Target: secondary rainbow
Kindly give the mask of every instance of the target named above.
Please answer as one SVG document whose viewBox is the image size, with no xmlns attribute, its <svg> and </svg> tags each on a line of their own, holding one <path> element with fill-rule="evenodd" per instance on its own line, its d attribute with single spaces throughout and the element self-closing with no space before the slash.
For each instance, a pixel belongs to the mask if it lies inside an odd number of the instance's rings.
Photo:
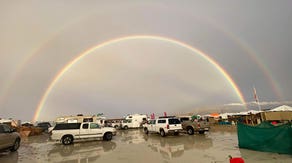
<svg viewBox="0 0 292 163">
<path fill-rule="evenodd" d="M 205 53 L 201 51 L 200 50 L 180 41 L 166 37 L 149 35 L 133 35 L 135 36 L 130 36 L 122 37 L 106 41 L 88 49 L 81 53 L 77 55 L 77 57 L 64 66 L 56 75 L 48 86 L 39 103 L 37 107 L 33 118 L 33 122 L 37 121 L 37 120 L 44 105 L 50 93 L 54 87 L 66 72 L 76 63 L 86 56 L 98 49 L 106 46 L 109 45 L 124 41 L 130 40 L 141 39 L 149 39 L 162 41 L 172 43 L 188 49 L 199 55 L 215 67 L 229 83 L 235 92 L 242 104 L 245 104 L 245 100 L 238 86 L 224 68 L 212 58 Z"/>
</svg>

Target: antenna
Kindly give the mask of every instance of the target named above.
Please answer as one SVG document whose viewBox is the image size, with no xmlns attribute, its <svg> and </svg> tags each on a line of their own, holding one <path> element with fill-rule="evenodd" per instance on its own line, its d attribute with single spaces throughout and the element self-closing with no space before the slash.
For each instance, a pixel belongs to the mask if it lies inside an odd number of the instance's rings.
<svg viewBox="0 0 292 163">
<path fill-rule="evenodd" d="M 253 86 L 254 96 L 255 100 L 258 105 L 259 112 L 260 110 L 261 112 L 261 107 L 259 103 L 259 99 L 257 95 L 257 93 L 255 87 L 256 86 Z"/>
</svg>

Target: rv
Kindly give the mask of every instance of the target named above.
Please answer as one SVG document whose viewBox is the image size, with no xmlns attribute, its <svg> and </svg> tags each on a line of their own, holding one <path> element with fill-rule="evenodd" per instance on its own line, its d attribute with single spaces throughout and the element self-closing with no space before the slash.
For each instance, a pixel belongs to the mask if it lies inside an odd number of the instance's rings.
<svg viewBox="0 0 292 163">
<path fill-rule="evenodd" d="M 132 115 L 127 115 L 123 121 L 122 120 L 121 127 L 123 129 L 134 128 L 138 128 L 142 127 L 143 124 L 147 122 L 147 115 L 143 114 L 134 114 Z"/>
<path fill-rule="evenodd" d="M 104 123 L 106 119 L 106 117 L 98 115 L 90 115 L 86 116 L 82 114 L 79 114 L 75 116 L 64 116 L 56 118 L 55 123 L 76 123 L 89 122 L 93 122 L 99 124 L 100 126 L 104 126 Z"/>
</svg>

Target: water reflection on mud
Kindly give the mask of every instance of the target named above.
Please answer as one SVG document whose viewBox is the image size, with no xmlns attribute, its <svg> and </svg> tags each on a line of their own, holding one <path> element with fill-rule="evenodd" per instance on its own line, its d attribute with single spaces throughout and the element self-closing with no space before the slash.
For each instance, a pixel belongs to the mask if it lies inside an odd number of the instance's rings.
<svg viewBox="0 0 292 163">
<path fill-rule="evenodd" d="M 137 144 L 144 143 L 146 139 L 147 134 L 146 136 L 143 131 L 144 130 L 131 129 L 133 130 L 129 129 L 131 130 L 119 130 L 119 132 L 118 132 L 116 137 L 119 137 L 116 139 L 120 139 L 120 141 L 121 141 L 128 144 Z"/>
<path fill-rule="evenodd" d="M 18 161 L 18 156 L 19 158 L 18 153 L 18 151 L 14 152 L 6 151 L 2 152 L 0 154 L 0 162 L 3 163 L 17 163 Z"/>
<path fill-rule="evenodd" d="M 176 157 L 180 157 L 184 155 L 184 151 L 189 150 L 196 148 L 201 149 L 206 149 L 212 147 L 212 139 L 211 139 L 204 135 L 194 136 L 185 135 L 175 136 L 161 137 L 157 135 L 152 135 L 154 136 L 149 136 L 145 139 L 148 144 L 148 148 L 149 147 L 154 151 L 160 153 L 162 157 L 169 160 Z"/>
<path fill-rule="evenodd" d="M 260 152 L 243 149 L 238 149 L 237 132 L 226 132 L 223 130 L 211 131 L 203 135 L 197 134 L 193 135 L 181 134 L 177 136 L 170 136 L 162 137 L 158 134 L 151 134 L 147 135 L 143 133 L 143 130 L 134 130 L 119 130 L 117 134 L 112 141 L 101 141 L 77 142 L 71 145 L 65 146 L 57 142 L 53 142 L 49 140 L 49 135 L 45 134 L 38 136 L 34 136 L 22 139 L 21 146 L 17 152 L 10 152 L 8 151 L 0 152 L 0 163 L 14 163 L 18 162 L 25 163 L 33 163 L 54 162 L 59 163 L 84 162 L 88 163 L 95 162 L 112 162 L 127 163 L 131 162 L 135 163 L 180 162 L 200 162 L 225 163 L 229 162 L 228 155 L 231 155 L 235 157 L 243 157 L 247 163 L 250 162 L 254 163 L 269 162 L 292 162 L 292 155 L 281 155 L 273 153 Z"/>
<path fill-rule="evenodd" d="M 91 142 L 81 142 L 70 145 L 65 146 L 61 144 L 54 144 L 52 149 L 51 149 L 47 155 L 48 160 L 46 161 L 51 162 L 91 162 L 95 161 L 102 155 L 103 155 L 108 152 L 112 152 L 116 147 L 116 143 L 111 141 L 106 142 L 100 141 L 93 141 Z"/>
</svg>

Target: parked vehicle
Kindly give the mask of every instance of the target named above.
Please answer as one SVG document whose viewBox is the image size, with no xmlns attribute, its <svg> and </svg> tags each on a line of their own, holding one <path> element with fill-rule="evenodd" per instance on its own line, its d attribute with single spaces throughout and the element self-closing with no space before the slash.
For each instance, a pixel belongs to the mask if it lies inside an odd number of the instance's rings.
<svg viewBox="0 0 292 163">
<path fill-rule="evenodd" d="M 203 134 L 211 129 L 210 128 L 209 122 L 205 121 L 207 120 L 198 119 L 192 120 L 190 116 L 186 116 L 184 117 L 180 117 L 178 118 L 182 120 L 182 127 L 189 135 L 193 135 L 196 132 L 200 133 L 198 134 Z"/>
<path fill-rule="evenodd" d="M 44 132 L 48 132 L 48 130 L 51 126 L 52 127 L 50 123 L 48 122 L 42 122 L 38 123 L 36 127 L 37 127 L 41 128 Z"/>
<path fill-rule="evenodd" d="M 100 125 L 100 126 L 104 126 L 104 123 L 106 119 L 107 118 L 102 115 L 103 114 L 93 115 L 87 115 L 79 114 L 75 116 L 70 115 L 72 116 L 65 116 L 57 117 L 54 122 L 57 123 L 74 123 L 91 122 L 96 123 Z"/>
<path fill-rule="evenodd" d="M 144 125 L 144 132 L 145 134 L 154 133 L 158 133 L 163 137 L 169 134 L 173 133 L 174 135 L 178 135 L 182 130 L 182 126 L 180 121 L 178 118 L 172 117 L 159 117 L 161 118 L 149 120 L 147 124 Z"/>
<path fill-rule="evenodd" d="M 122 121 L 121 126 L 122 129 L 134 128 L 138 128 L 142 127 L 143 124 L 147 122 L 147 115 L 141 114 L 132 114 L 134 115 L 130 115 L 126 116 L 125 120 Z"/>
<path fill-rule="evenodd" d="M 13 152 L 18 150 L 18 149 L 20 146 L 21 139 L 20 134 L 16 132 L 16 130 L 5 124 L 0 124 L 0 150 L 6 150 L 8 149 Z"/>
<path fill-rule="evenodd" d="M 51 139 L 57 141 L 61 141 L 63 145 L 68 145 L 73 143 L 73 141 L 78 140 L 89 140 L 102 138 L 103 140 L 107 141 L 111 140 L 114 135 L 116 135 L 116 129 L 112 127 L 101 127 L 99 124 L 95 123 L 86 122 L 84 123 L 60 123 L 56 124 L 56 125 L 51 132 Z"/>
</svg>

